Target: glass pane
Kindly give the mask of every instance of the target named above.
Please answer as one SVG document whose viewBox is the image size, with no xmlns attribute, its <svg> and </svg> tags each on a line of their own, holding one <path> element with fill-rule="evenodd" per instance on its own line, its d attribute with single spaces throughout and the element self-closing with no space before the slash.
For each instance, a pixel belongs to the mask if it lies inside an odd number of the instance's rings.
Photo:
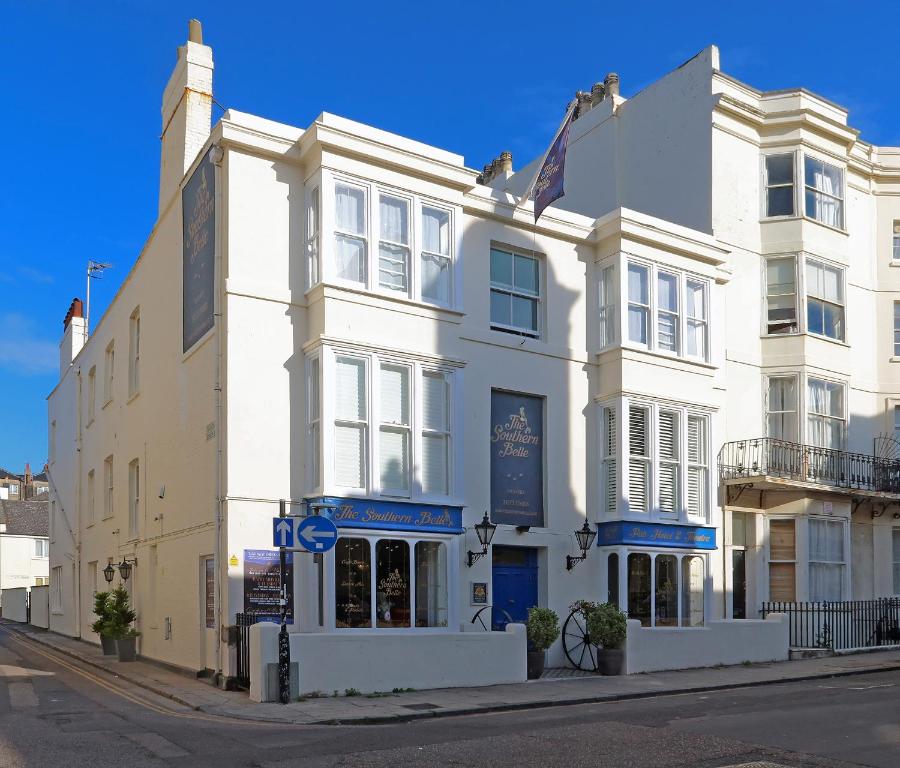
<svg viewBox="0 0 900 768">
<path fill-rule="evenodd" d="M 397 246 L 379 243 L 379 284 L 383 287 L 398 291 L 407 292 L 407 282 L 409 249 L 402 246 Z"/>
<path fill-rule="evenodd" d="M 490 262 L 491 274 L 490 278 L 492 283 L 509 287 L 513 287 L 513 261 L 512 254 L 502 251 L 492 249 L 490 255 Z"/>
<path fill-rule="evenodd" d="M 530 299 L 519 296 L 512 296 L 512 325 L 537 332 L 538 312 L 538 304 L 537 300 Z"/>
<path fill-rule="evenodd" d="M 843 307 L 837 306 L 830 304 L 822 304 L 822 333 L 830 338 L 841 340 L 843 339 L 843 320 L 844 312 Z"/>
<path fill-rule="evenodd" d="M 336 276 L 341 279 L 362 283 L 366 282 L 365 247 L 365 241 L 357 238 L 335 234 L 335 251 L 334 255 Z"/>
<path fill-rule="evenodd" d="M 383 428 L 380 431 L 380 443 L 379 447 L 380 459 L 380 477 L 382 490 L 409 493 L 409 431 Z"/>
<path fill-rule="evenodd" d="M 449 493 L 448 482 L 448 439 L 446 435 L 424 434 L 422 440 L 422 489 L 424 493 L 429 494 L 445 495 Z"/>
<path fill-rule="evenodd" d="M 342 538 L 336 542 L 334 559 L 335 577 L 335 610 L 336 628 L 371 628 L 371 559 L 369 541 L 362 539 Z"/>
<path fill-rule="evenodd" d="M 768 416 L 768 437 L 794 443 L 798 442 L 796 413 L 775 413 Z"/>
<path fill-rule="evenodd" d="M 735 619 L 746 619 L 746 552 L 743 550 L 732 550 L 732 617 Z"/>
<path fill-rule="evenodd" d="M 365 427 L 358 426 L 335 425 L 335 459 L 334 466 L 335 482 L 341 486 L 353 488 L 361 488 L 365 486 Z"/>
<path fill-rule="evenodd" d="M 612 553 L 608 556 L 607 563 L 607 601 L 618 608 L 619 604 L 619 557 L 617 553 Z"/>
<path fill-rule="evenodd" d="M 536 295 L 539 295 L 539 276 L 538 264 L 537 259 L 516 255 L 514 257 L 514 282 L 515 286 L 518 290 Z"/>
<path fill-rule="evenodd" d="M 658 308 L 675 314 L 678 310 L 677 281 L 676 276 L 665 273 L 658 273 Z"/>
<path fill-rule="evenodd" d="M 705 328 L 705 324 L 693 320 L 689 320 L 687 326 L 687 354 L 694 357 L 705 357 L 706 339 Z"/>
<path fill-rule="evenodd" d="M 423 299 L 443 304 L 449 304 L 450 298 L 450 259 L 429 254 L 422 254 L 422 273 L 421 277 L 422 285 L 422 295 Z"/>
<path fill-rule="evenodd" d="M 697 556 L 691 556 L 682 558 L 682 597 L 681 626 L 691 627 L 704 626 L 704 565 L 702 558 Z"/>
<path fill-rule="evenodd" d="M 658 315 L 658 333 L 657 342 L 660 349 L 667 351 L 677 351 L 678 342 L 677 335 L 677 315 L 660 312 Z"/>
<path fill-rule="evenodd" d="M 380 419 L 382 423 L 409 425 L 409 367 L 394 365 L 381 365 L 380 395 L 381 412 Z"/>
<path fill-rule="evenodd" d="M 490 304 L 490 308 L 491 312 L 490 317 L 492 323 L 507 325 L 511 325 L 512 314 L 512 298 L 510 294 L 491 291 Z"/>
<path fill-rule="evenodd" d="M 440 431 L 446 430 L 449 422 L 447 388 L 447 383 L 444 374 L 432 372 L 424 372 L 422 377 L 423 387 L 423 421 L 425 429 Z"/>
<path fill-rule="evenodd" d="M 655 626 L 678 626 L 678 588 L 677 557 L 670 555 L 658 555 L 655 559 Z"/>
<path fill-rule="evenodd" d="M 404 199 L 382 194 L 379 199 L 380 236 L 382 240 L 408 245 L 409 241 L 409 207 L 408 202 Z"/>
<path fill-rule="evenodd" d="M 822 271 L 823 275 L 823 285 L 824 289 L 823 298 L 836 303 L 842 303 L 842 279 L 841 270 L 837 268 L 828 266 L 824 266 Z"/>
<path fill-rule="evenodd" d="M 732 512 L 732 524 L 731 528 L 732 536 L 732 544 L 736 546 L 747 546 L 747 524 L 746 513 Z"/>
<path fill-rule="evenodd" d="M 793 258 L 781 258 L 777 259 L 768 259 L 766 266 L 767 291 L 769 296 L 785 294 L 793 294 L 795 291 L 795 263 Z"/>
<path fill-rule="evenodd" d="M 647 308 L 629 306 L 628 312 L 629 332 L 629 340 L 644 344 L 648 344 L 648 312 Z"/>
<path fill-rule="evenodd" d="M 769 379 L 769 402 L 768 406 L 770 411 L 792 411 L 796 410 L 797 400 L 797 380 L 792 377 L 773 377 Z"/>
<path fill-rule="evenodd" d="M 410 627 L 409 545 L 406 541 L 383 539 L 376 543 L 376 612 L 377 628 L 405 627 Z"/>
<path fill-rule="evenodd" d="M 335 184 L 335 225 L 337 229 L 346 232 L 360 235 L 365 233 L 365 193 L 363 189 L 352 187 L 342 184 Z"/>
<path fill-rule="evenodd" d="M 832 382 L 826 382 L 827 394 L 827 410 L 828 414 L 835 417 L 842 418 L 844 414 L 843 401 L 843 393 L 844 389 L 842 385 Z"/>
<path fill-rule="evenodd" d="M 806 265 L 806 284 L 807 293 L 821 298 L 824 294 L 824 279 L 822 266 L 817 262 L 811 260 L 807 260 Z"/>
<path fill-rule="evenodd" d="M 771 188 L 767 190 L 767 216 L 790 216 L 794 214 L 794 190 L 793 186 Z"/>
<path fill-rule="evenodd" d="M 768 185 L 783 184 L 792 184 L 794 179 L 794 158 L 793 154 L 766 155 L 766 161 L 767 181 Z"/>
<path fill-rule="evenodd" d="M 809 333 L 824 335 L 825 330 L 824 319 L 824 307 L 822 303 L 815 299 L 810 298 L 807 302 L 807 329 Z"/>
<path fill-rule="evenodd" d="M 628 269 L 628 292 L 629 300 L 635 303 L 644 304 L 649 304 L 649 289 L 648 268 L 634 264 L 629 264 Z"/>
<path fill-rule="evenodd" d="M 423 249 L 432 253 L 449 256 L 450 250 L 450 235 L 449 212 L 423 206 L 422 211 L 423 233 Z"/>
<path fill-rule="evenodd" d="M 687 317 L 702 320 L 706 318 L 705 301 L 705 284 L 690 280 L 686 281 L 686 299 Z"/>
<path fill-rule="evenodd" d="M 423 541 L 415 544 L 416 578 L 416 627 L 446 627 L 448 622 L 447 555 L 444 543 Z"/>
<path fill-rule="evenodd" d="M 651 560 L 649 554 L 633 553 L 628 555 L 628 617 L 640 621 L 643 626 L 650 626 L 651 622 L 650 607 L 651 599 Z"/>
<path fill-rule="evenodd" d="M 768 305 L 767 317 L 768 321 L 767 331 L 772 334 L 791 333 L 798 331 L 796 312 L 796 295 L 785 295 L 783 296 L 770 296 L 767 301 Z"/>
<path fill-rule="evenodd" d="M 335 363 L 336 396 L 335 400 L 336 418 L 343 420 L 365 420 L 367 411 L 366 404 L 366 362 L 361 359 L 342 357 L 337 357 Z"/>
</svg>

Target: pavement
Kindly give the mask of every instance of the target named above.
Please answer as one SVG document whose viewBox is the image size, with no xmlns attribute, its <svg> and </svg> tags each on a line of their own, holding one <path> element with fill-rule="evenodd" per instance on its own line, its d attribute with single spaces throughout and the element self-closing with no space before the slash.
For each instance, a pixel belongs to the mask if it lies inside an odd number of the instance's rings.
<svg viewBox="0 0 900 768">
<path fill-rule="evenodd" d="M 188 709 L 216 716 L 253 722 L 312 725 L 359 725 L 402 722 L 443 716 L 464 715 L 630 700 L 742 688 L 900 670 L 900 649 L 782 662 L 740 665 L 612 677 L 576 673 L 570 669 L 548 670 L 542 679 L 524 683 L 467 688 L 457 688 L 308 698 L 286 705 L 251 702 L 246 693 L 220 690 L 206 682 L 146 660 L 122 664 L 114 657 L 103 656 L 99 646 L 0 618 L 0 627 L 57 655 L 61 655 L 114 678 L 121 679 Z"/>
</svg>

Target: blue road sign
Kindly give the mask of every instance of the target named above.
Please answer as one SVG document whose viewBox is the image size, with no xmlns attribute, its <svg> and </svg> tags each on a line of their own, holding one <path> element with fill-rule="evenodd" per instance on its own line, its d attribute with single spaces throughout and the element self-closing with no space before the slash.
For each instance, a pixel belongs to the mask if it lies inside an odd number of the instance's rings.
<svg viewBox="0 0 900 768">
<path fill-rule="evenodd" d="M 273 519 L 273 545 L 276 547 L 294 547 L 294 525 L 295 519 L 287 517 L 283 518 L 277 517 Z"/>
<path fill-rule="evenodd" d="M 337 538 L 337 529 L 334 523 L 322 516 L 310 516 L 297 521 L 295 529 L 296 546 L 304 550 L 316 553 L 323 553 L 329 551 L 335 546 Z"/>
</svg>

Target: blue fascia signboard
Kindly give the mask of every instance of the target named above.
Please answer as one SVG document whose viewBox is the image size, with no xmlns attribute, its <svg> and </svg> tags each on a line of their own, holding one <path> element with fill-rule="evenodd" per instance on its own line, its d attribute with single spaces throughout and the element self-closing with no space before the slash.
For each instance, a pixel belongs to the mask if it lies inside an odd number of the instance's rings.
<svg viewBox="0 0 900 768">
<path fill-rule="evenodd" d="M 612 521 L 598 524 L 597 546 L 634 545 L 655 547 L 686 548 L 701 550 L 717 550 L 716 528 L 707 527 L 671 524 L 647 523 L 628 521 Z"/>
<path fill-rule="evenodd" d="M 321 497 L 308 500 L 310 504 L 326 504 L 334 507 L 333 511 L 321 511 L 339 528 L 357 528 L 439 533 L 460 534 L 464 532 L 462 521 L 462 507 L 454 506 L 375 500 L 356 498 Z"/>
</svg>

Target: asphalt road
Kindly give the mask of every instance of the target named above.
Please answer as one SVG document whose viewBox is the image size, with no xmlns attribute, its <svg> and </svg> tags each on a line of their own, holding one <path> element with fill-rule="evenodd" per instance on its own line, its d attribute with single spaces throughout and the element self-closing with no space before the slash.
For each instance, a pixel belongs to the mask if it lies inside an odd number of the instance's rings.
<svg viewBox="0 0 900 768">
<path fill-rule="evenodd" d="M 703 694 L 424 720 L 398 725 L 330 727 L 267 725 L 215 718 L 186 710 L 135 687 L 81 669 L 70 659 L 55 656 L 0 629 L 0 768 L 79 766 L 130 768 L 137 766 L 245 766 L 317 768 L 321 766 L 559 766 L 563 768 L 619 766 L 639 768 L 681 766 L 720 768 L 726 766 L 875 766 L 893 768 L 900 766 L 900 672 L 872 674 Z"/>
</svg>

